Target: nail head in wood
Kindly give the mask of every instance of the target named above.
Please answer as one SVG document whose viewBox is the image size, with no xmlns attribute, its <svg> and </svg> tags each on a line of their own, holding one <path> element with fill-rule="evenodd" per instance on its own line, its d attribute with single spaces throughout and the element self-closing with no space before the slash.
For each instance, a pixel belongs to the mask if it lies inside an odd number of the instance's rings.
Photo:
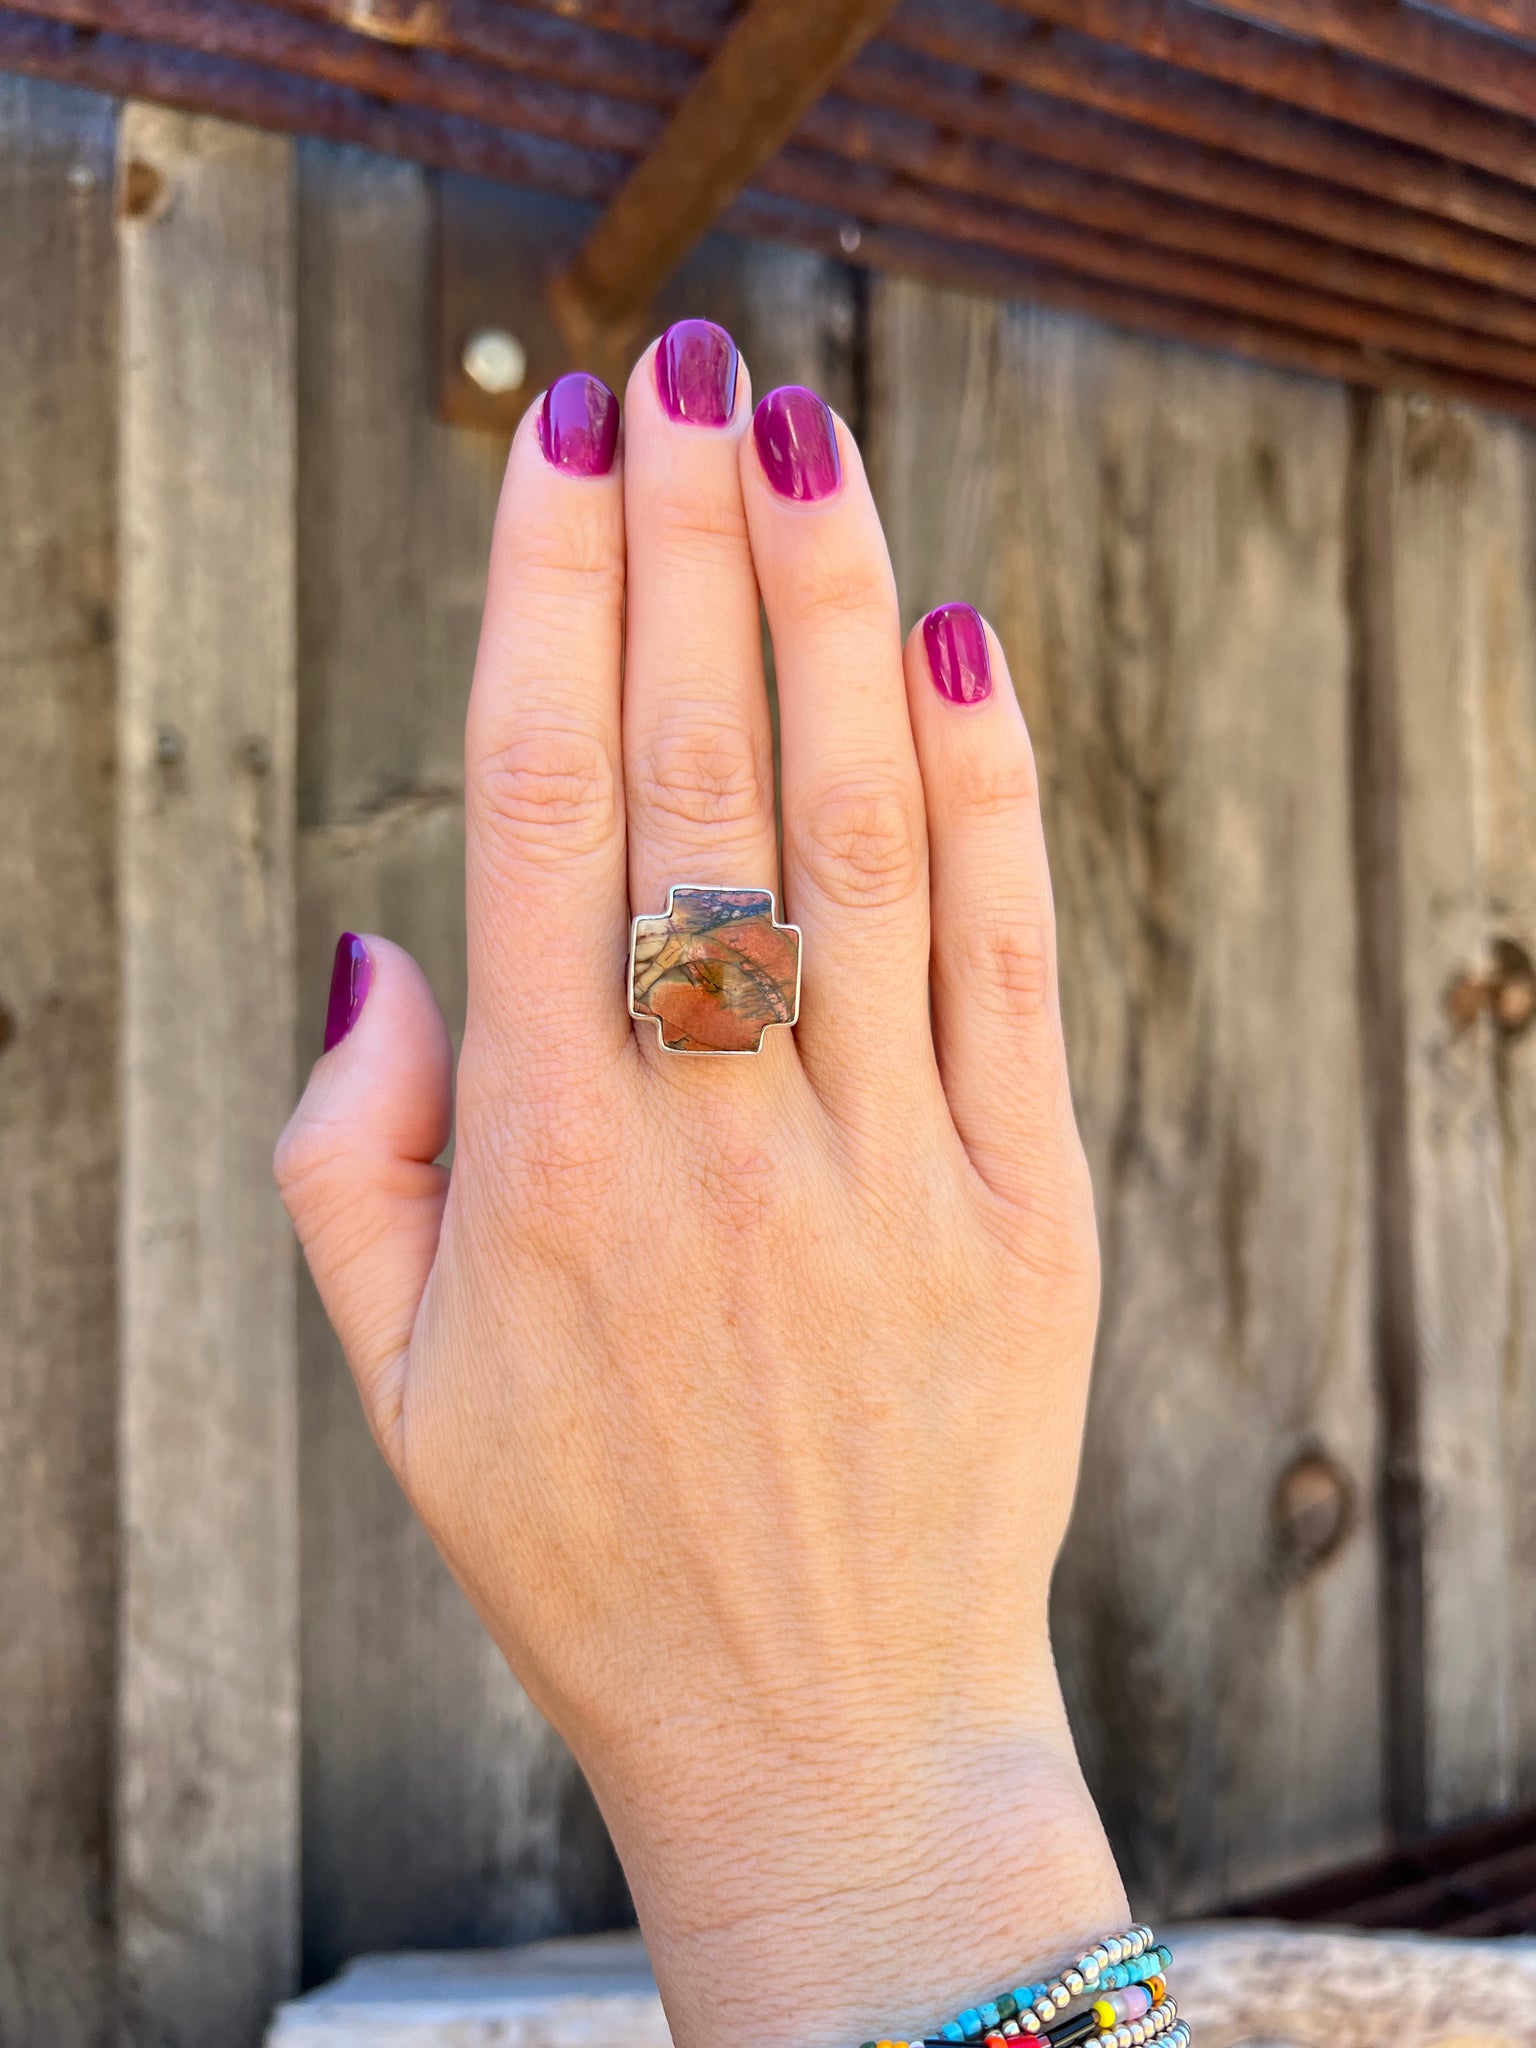
<svg viewBox="0 0 1536 2048">
<path fill-rule="evenodd" d="M 521 390 L 527 379 L 528 362 L 527 351 L 519 340 L 504 328 L 486 327 L 473 332 L 465 342 L 461 357 L 463 371 L 480 390 L 491 396 L 500 396 Z"/>
</svg>

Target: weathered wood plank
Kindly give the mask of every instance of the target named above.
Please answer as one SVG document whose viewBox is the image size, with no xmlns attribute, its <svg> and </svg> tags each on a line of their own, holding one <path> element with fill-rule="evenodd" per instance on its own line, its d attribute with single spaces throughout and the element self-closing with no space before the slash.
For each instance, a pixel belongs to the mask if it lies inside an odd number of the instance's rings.
<svg viewBox="0 0 1536 2048">
<path fill-rule="evenodd" d="M 300 153 L 300 1067 L 316 1056 L 333 944 L 342 927 L 388 932 L 420 959 L 458 1035 L 464 1003 L 462 731 L 504 442 L 435 422 L 428 343 L 432 208 L 424 174 L 359 152 L 307 145 Z M 561 1746 L 525 1700 L 390 1478 L 365 1427 L 345 1364 L 306 1276 L 301 1293 L 305 1975 L 326 1975 L 360 1948 L 513 1940 L 620 1913 L 624 1895 L 600 1825 Z"/>
<path fill-rule="evenodd" d="M 1536 949 L 1536 519 L 1536 448 L 1528 434 L 1482 415 L 1420 401 L 1370 401 L 1362 454 L 1371 509 L 1361 570 L 1377 593 L 1371 700 L 1378 718 L 1390 718 L 1397 773 L 1380 857 L 1396 874 L 1385 908 L 1398 919 L 1399 988 L 1381 992 L 1398 1013 L 1383 1020 L 1401 1042 L 1402 1195 L 1391 1220 L 1402 1371 L 1413 1376 L 1409 1481 L 1421 1487 L 1424 1815 L 1434 1825 L 1536 1795 L 1536 1053 L 1523 990 Z"/>
<path fill-rule="evenodd" d="M 1045 315 L 877 281 L 870 338 L 875 469 L 908 611 L 961 596 L 985 607 L 1007 645 L 1037 747 L 1059 911 L 1063 992 L 1074 1090 L 1094 1177 L 1104 1258 L 1104 1306 L 1079 1506 L 1056 1586 L 1057 1646 L 1084 1761 L 1135 1894 L 1151 1910 L 1188 1909 L 1373 1846 L 1378 1836 L 1380 1763 L 1367 1183 L 1359 1065 L 1342 535 L 1348 438 L 1341 390 Z M 1335 1513 L 1344 1535 L 1323 1557 Z"/>
<path fill-rule="evenodd" d="M 115 1450 L 118 984 L 113 882 L 114 370 L 113 110 L 108 102 L 69 90 L 0 77 L 0 804 L 0 1455 L 0 2038 L 17 2048 L 104 2048 L 111 2037 L 113 1984 L 109 1874 L 116 1557 Z"/>
<path fill-rule="evenodd" d="M 213 121 L 130 105 L 120 125 L 121 395 L 120 881 L 123 943 L 122 1456 L 123 1565 L 118 1888 L 126 2038 L 136 2043 L 231 2048 L 260 2039 L 264 2018 L 294 1977 L 297 1952 L 297 1544 L 293 1245 L 270 1183 L 270 1149 L 293 1099 L 295 243 L 291 144 Z"/>
<path fill-rule="evenodd" d="M 462 733 L 492 519 L 507 443 L 433 420 L 429 325 L 432 208 L 423 174 L 358 152 L 312 146 L 301 151 L 301 1063 L 314 1056 L 334 938 L 343 927 L 383 930 L 416 953 L 458 1034 L 464 1005 Z M 364 1426 L 345 1366 L 308 1283 L 301 1294 L 306 1973 L 315 1978 L 364 1948 L 499 1942 L 627 1918 L 624 1886 L 596 1813 L 567 1753 L 529 1705 L 398 1494 Z M 759 381 L 811 377 L 848 404 L 852 311 L 847 278 L 814 260 L 770 250 L 750 260 L 715 242 L 679 278 L 669 307 L 705 308 L 735 325 Z M 588 213 L 498 192 L 501 298 L 491 300 L 510 329 L 543 317 L 538 295 L 553 252 L 573 245 Z"/>
</svg>

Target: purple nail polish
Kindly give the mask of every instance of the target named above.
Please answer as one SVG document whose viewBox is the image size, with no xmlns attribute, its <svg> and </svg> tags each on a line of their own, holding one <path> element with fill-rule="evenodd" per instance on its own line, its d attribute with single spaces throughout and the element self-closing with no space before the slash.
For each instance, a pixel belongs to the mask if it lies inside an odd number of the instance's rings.
<svg viewBox="0 0 1536 2048">
<path fill-rule="evenodd" d="M 337 943 L 328 1003 L 324 1039 L 324 1051 L 328 1053 L 348 1035 L 359 1017 L 371 985 L 372 961 L 361 939 L 351 933 L 343 933 Z"/>
<path fill-rule="evenodd" d="M 546 390 L 538 420 L 538 436 L 541 450 L 551 465 L 576 477 L 595 478 L 608 474 L 612 466 L 618 439 L 619 405 L 613 393 L 600 380 L 584 372 L 573 372 L 559 378 Z"/>
<path fill-rule="evenodd" d="M 755 409 L 753 429 L 759 459 L 769 483 L 780 496 L 804 503 L 830 497 L 841 484 L 841 470 L 834 423 L 830 411 L 817 395 L 803 387 L 785 386 L 768 393 Z"/>
<path fill-rule="evenodd" d="M 923 639 L 934 687 L 948 702 L 967 705 L 982 702 L 990 696 L 993 687 L 985 628 L 977 611 L 967 603 L 948 603 L 928 612 L 922 623 Z"/>
<path fill-rule="evenodd" d="M 739 360 L 737 349 L 728 333 L 708 320 L 692 319 L 677 322 L 662 335 L 655 354 L 656 383 L 661 403 L 671 420 L 721 428 L 730 422 L 734 410 Z"/>
</svg>

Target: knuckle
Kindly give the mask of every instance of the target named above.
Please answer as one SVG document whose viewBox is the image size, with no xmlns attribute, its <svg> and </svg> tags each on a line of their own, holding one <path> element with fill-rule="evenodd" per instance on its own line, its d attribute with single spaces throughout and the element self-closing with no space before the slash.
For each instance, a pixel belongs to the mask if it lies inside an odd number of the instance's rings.
<svg viewBox="0 0 1536 2048">
<path fill-rule="evenodd" d="M 625 578 L 623 554 L 616 542 L 616 528 L 605 519 L 567 518 L 524 524 L 504 541 L 509 588 L 518 606 L 568 606 L 574 601 L 616 607 L 623 595 Z"/>
<path fill-rule="evenodd" d="M 801 803 L 796 818 L 798 846 L 804 863 L 815 885 L 832 900 L 846 907 L 877 907 L 905 900 L 921 886 L 924 867 L 924 823 L 920 792 L 896 783 L 832 784 L 810 793 Z"/>
<path fill-rule="evenodd" d="M 953 791 L 954 801 L 963 818 L 985 824 L 997 820 L 1013 820 L 1035 808 L 1039 797 L 1038 781 L 1030 755 L 1011 752 L 1002 759 L 984 753 L 970 759 L 956 774 Z"/>
<path fill-rule="evenodd" d="M 685 479 L 656 490 L 646 507 L 651 527 L 651 544 L 661 549 L 670 560 L 681 562 L 706 558 L 715 563 L 725 550 L 728 559 L 738 559 L 747 542 L 745 508 L 738 488 L 729 493 L 689 488 Z"/>
<path fill-rule="evenodd" d="M 618 780 L 610 749 L 599 735 L 571 727 L 526 730 L 486 753 L 476 763 L 474 782 L 478 809 L 508 848 L 524 858 L 561 859 L 597 852 L 617 831 L 620 815 Z"/>
<path fill-rule="evenodd" d="M 329 1257 L 349 1257 L 358 1247 L 359 1222 L 365 1205 L 359 1202 L 359 1180 L 336 1134 L 323 1122 L 295 1122 L 281 1135 L 274 1157 L 274 1175 L 282 1203 L 306 1248 L 323 1241 Z"/>
<path fill-rule="evenodd" d="M 794 593 L 796 608 L 808 625 L 824 627 L 850 623 L 860 628 L 879 627 L 899 638 L 899 616 L 894 582 L 886 565 L 859 555 L 847 555 L 828 549 L 809 552 L 801 565 Z"/>
<path fill-rule="evenodd" d="M 989 909 L 962 916 L 952 939 L 957 951 L 958 978 L 967 1002 L 1017 1022 L 1034 1021 L 1049 1009 L 1054 980 L 1054 947 L 1050 907 L 1032 898 L 1003 910 Z"/>
<path fill-rule="evenodd" d="M 273 1174 L 280 1197 L 291 1218 L 297 1221 L 299 1214 L 312 1208 L 314 1196 L 328 1177 L 335 1154 L 334 1142 L 324 1126 L 295 1119 L 284 1130 L 274 1151 Z"/>
<path fill-rule="evenodd" d="M 660 829 L 675 825 L 699 829 L 761 825 L 768 814 L 771 764 L 742 732 L 715 723 L 672 724 L 656 733 L 642 753 L 630 777 L 629 800 L 642 826 Z"/>
</svg>

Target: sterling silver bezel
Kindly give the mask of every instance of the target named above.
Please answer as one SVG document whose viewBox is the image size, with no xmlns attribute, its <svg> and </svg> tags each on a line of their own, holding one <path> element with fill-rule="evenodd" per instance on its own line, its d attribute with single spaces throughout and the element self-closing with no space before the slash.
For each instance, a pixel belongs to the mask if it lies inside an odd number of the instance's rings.
<svg viewBox="0 0 1536 2048">
<path fill-rule="evenodd" d="M 631 940 L 628 959 L 628 1003 L 630 1018 L 641 1024 L 655 1024 L 659 1048 L 673 1057 L 747 1058 L 760 1056 L 768 1030 L 777 1029 L 792 1030 L 798 1021 L 803 970 L 804 941 L 802 927 L 779 918 L 775 891 L 739 883 L 695 883 L 671 884 L 663 911 L 637 914 L 631 921 Z M 641 1012 L 634 1007 L 636 952 L 640 922 L 671 916 L 678 892 L 766 896 L 772 921 L 778 928 L 796 933 L 796 977 L 791 1018 L 766 1024 L 756 1048 L 677 1047 L 667 1045 L 662 1034 L 662 1020 L 649 1012 Z"/>
</svg>

